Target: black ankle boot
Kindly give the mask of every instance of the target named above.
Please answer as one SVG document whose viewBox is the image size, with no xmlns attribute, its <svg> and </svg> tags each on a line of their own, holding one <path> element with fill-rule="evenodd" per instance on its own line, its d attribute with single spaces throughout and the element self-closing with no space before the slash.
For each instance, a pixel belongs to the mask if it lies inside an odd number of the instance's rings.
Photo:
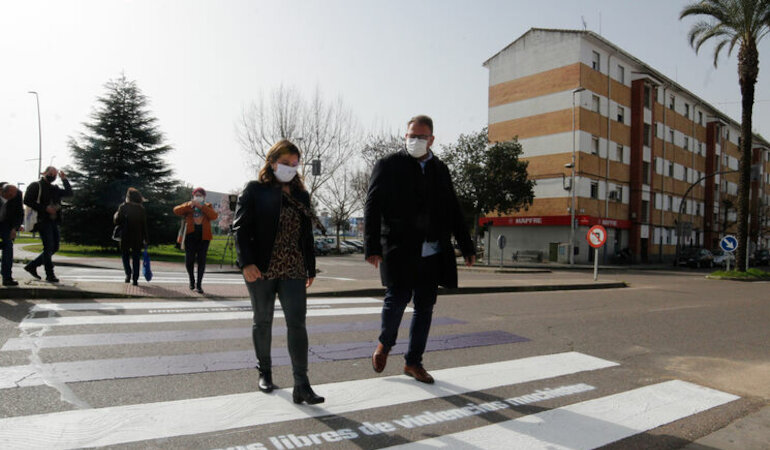
<svg viewBox="0 0 770 450">
<path fill-rule="evenodd" d="M 272 376 L 271 372 L 267 371 L 260 371 L 258 386 L 262 392 L 269 393 L 278 388 L 277 386 L 272 383 Z"/>
<path fill-rule="evenodd" d="M 302 384 L 294 387 L 293 394 L 293 402 L 300 405 L 303 401 L 310 405 L 322 403 L 325 401 L 325 398 L 317 395 L 312 389 L 309 384 Z"/>
</svg>

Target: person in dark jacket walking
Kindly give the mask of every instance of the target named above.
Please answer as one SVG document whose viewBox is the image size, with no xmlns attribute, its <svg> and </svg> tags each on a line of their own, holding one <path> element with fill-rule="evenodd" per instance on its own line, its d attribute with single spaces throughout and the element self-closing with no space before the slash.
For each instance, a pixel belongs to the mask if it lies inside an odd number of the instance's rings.
<svg viewBox="0 0 770 450">
<path fill-rule="evenodd" d="M 3 182 L 0 185 L 0 239 L 2 242 L 2 261 L 1 265 L 2 281 L 2 286 L 18 286 L 19 283 L 13 279 L 12 275 L 13 253 L 13 242 L 16 238 L 17 233 L 23 222 L 24 215 L 23 211 L 21 191 L 14 185 Z"/>
<path fill-rule="evenodd" d="M 403 313 L 408 303 L 413 300 L 414 308 L 409 335 L 409 345 L 405 357 L 404 373 L 423 383 L 433 383 L 434 379 L 423 367 L 422 358 L 426 345 L 439 285 L 449 288 L 457 288 L 457 271 L 454 250 L 450 240 L 453 234 L 468 266 L 475 264 L 475 249 L 465 224 L 447 167 L 432 152 L 430 148 L 434 140 L 432 119 L 421 114 L 409 120 L 406 136 L 406 149 L 380 159 L 375 165 L 370 180 L 364 212 L 365 228 L 365 257 L 367 262 L 380 269 L 382 283 L 386 288 L 378 346 L 372 356 L 373 370 L 378 373 L 384 370 L 390 349 L 395 345 Z"/>
<path fill-rule="evenodd" d="M 202 281 L 205 271 L 208 248 L 213 236 L 210 223 L 218 218 L 218 214 L 211 203 L 205 202 L 206 191 L 201 187 L 193 189 L 193 199 L 175 207 L 173 213 L 179 216 L 183 216 L 185 232 L 184 241 L 185 263 L 189 278 L 189 289 L 202 294 Z M 194 275 L 194 267 L 196 263 L 198 267 L 197 274 L 197 284 Z"/>
<path fill-rule="evenodd" d="M 120 233 L 122 258 L 124 269 L 126 275 L 125 282 L 137 286 L 140 273 L 140 259 L 143 248 L 148 244 L 148 235 L 146 213 L 142 204 L 144 200 L 141 194 L 136 188 L 131 187 L 127 190 L 125 202 L 121 204 L 114 216 L 114 223 L 122 228 Z"/>
<path fill-rule="evenodd" d="M 308 377 L 308 338 L 305 324 L 307 305 L 306 289 L 312 285 L 316 274 L 312 225 L 318 221 L 310 207 L 310 197 L 297 173 L 300 156 L 300 150 L 288 140 L 280 140 L 268 151 L 264 167 L 260 171 L 258 180 L 249 182 L 238 200 L 233 223 L 238 261 L 248 288 L 253 309 L 253 329 L 252 334 L 259 370 L 258 388 L 267 394 L 277 387 L 272 382 L 271 359 L 271 335 L 276 293 L 279 298 L 286 322 L 288 347 L 292 364 L 294 381 L 293 402 L 315 404 L 325 401 L 312 390 Z"/>
<path fill-rule="evenodd" d="M 39 181 L 31 183 L 24 194 L 24 204 L 37 213 L 37 221 L 32 230 L 27 231 L 38 231 L 43 245 L 43 251 L 37 258 L 23 268 L 37 279 L 41 279 L 37 272 L 37 268 L 44 265 L 46 274 L 46 281 L 53 282 L 59 282 L 55 275 L 52 257 L 59 249 L 60 236 L 59 229 L 62 220 L 61 207 L 62 198 L 72 197 L 73 192 L 69 182 L 63 171 L 58 171 L 54 166 L 48 166 Z M 58 176 L 62 180 L 63 188 L 53 184 Z"/>
</svg>

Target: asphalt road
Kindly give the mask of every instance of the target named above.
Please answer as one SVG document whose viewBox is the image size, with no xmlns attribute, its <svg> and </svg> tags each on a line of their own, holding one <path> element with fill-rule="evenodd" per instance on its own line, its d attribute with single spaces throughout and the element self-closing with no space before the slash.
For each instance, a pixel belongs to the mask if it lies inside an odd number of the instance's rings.
<svg viewBox="0 0 770 450">
<path fill-rule="evenodd" d="M 373 373 L 369 358 L 377 336 L 379 299 L 311 299 L 308 321 L 311 347 L 310 379 L 319 394 L 328 396 L 325 404 L 313 407 L 293 405 L 289 389 L 268 395 L 257 392 L 248 304 L 242 299 L 184 301 L 159 299 L 49 302 L 0 299 L 0 436 L 5 448 L 65 448 L 107 446 L 118 448 L 380 448 L 398 445 L 437 445 L 433 438 L 449 448 L 591 448 L 680 448 L 768 405 L 770 398 L 770 307 L 769 284 L 705 280 L 700 272 L 605 272 L 601 275 L 630 282 L 626 289 L 442 296 L 437 305 L 425 366 L 438 380 L 432 387 L 401 376 L 403 347 L 395 348 L 384 374 Z M 273 346 L 275 382 L 284 389 L 292 387 L 282 318 L 275 317 Z M 355 261 L 325 262 L 318 262 L 326 276 L 356 279 L 377 276 L 375 271 Z M 478 282 L 502 276 L 468 271 L 461 276 Z M 75 269 L 59 270 L 59 276 L 78 275 Z M 554 274 L 520 274 L 523 280 Z M 238 275 L 209 275 L 224 282 Z M 574 272 L 558 276 L 585 277 L 587 272 Z M 408 314 L 399 337 L 407 337 Z"/>
</svg>

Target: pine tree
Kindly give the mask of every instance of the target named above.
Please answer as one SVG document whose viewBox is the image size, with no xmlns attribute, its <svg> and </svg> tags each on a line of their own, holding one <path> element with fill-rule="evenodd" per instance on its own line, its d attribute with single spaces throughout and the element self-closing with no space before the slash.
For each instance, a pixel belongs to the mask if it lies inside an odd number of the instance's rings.
<svg viewBox="0 0 770 450">
<path fill-rule="evenodd" d="M 67 170 L 76 193 L 67 209 L 61 232 L 65 241 L 74 243 L 100 246 L 107 248 L 116 245 L 111 239 L 113 213 L 124 200 L 127 189 L 133 187 L 138 188 L 146 200 L 144 205 L 147 213 L 150 243 L 173 242 L 179 222 L 173 216 L 172 208 L 182 194 L 179 183 L 171 178 L 172 171 L 161 158 L 173 149 L 164 143 L 164 138 L 147 108 L 149 102 L 134 82 L 123 75 L 116 80 L 111 80 L 105 84 L 106 93 L 97 99 L 97 105 L 91 116 L 91 122 L 83 124 L 87 131 L 70 140 L 69 145 L 76 166 Z"/>
</svg>

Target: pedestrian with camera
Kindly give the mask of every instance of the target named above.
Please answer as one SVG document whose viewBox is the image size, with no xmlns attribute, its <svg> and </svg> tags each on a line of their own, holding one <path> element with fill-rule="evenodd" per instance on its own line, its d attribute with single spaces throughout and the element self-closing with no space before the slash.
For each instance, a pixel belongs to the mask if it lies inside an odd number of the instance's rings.
<svg viewBox="0 0 770 450">
<path fill-rule="evenodd" d="M 39 233 L 43 246 L 43 252 L 23 268 L 36 279 L 40 280 L 41 276 L 37 272 L 37 268 L 43 265 L 46 273 L 46 281 L 58 284 L 59 280 L 55 275 L 52 257 L 59 249 L 60 239 L 59 227 L 62 221 L 62 199 L 73 196 L 73 191 L 65 173 L 50 165 L 41 175 L 40 180 L 29 184 L 24 196 L 24 203 L 31 211 L 31 215 L 36 217 L 32 222 L 33 226 L 30 231 Z M 63 187 L 55 186 L 57 176 L 61 180 Z"/>
<path fill-rule="evenodd" d="M 183 217 L 182 232 L 185 254 L 185 264 L 189 279 L 189 290 L 194 290 L 198 293 L 203 294 L 202 281 L 205 271 L 208 248 L 213 237 L 211 222 L 217 219 L 218 215 L 211 203 L 205 202 L 206 192 L 201 186 L 193 190 L 192 200 L 176 206 L 173 211 L 175 215 Z M 197 262 L 197 279 L 196 281 L 194 270 Z"/>
<path fill-rule="evenodd" d="M 253 324 L 252 335 L 258 363 L 259 377 L 258 388 L 266 394 L 276 389 L 272 378 L 271 337 L 276 293 L 279 298 L 286 322 L 288 347 L 292 364 L 294 384 L 293 399 L 295 403 L 319 404 L 325 401 L 324 397 L 318 396 L 311 388 L 308 377 L 308 337 L 305 323 L 307 307 L 307 290 L 313 283 L 316 273 L 312 228 L 318 221 L 311 209 L 309 195 L 297 171 L 300 159 L 300 149 L 288 140 L 280 140 L 267 152 L 265 164 L 259 173 L 258 180 L 249 182 L 238 200 L 233 226 L 238 260 L 250 295 L 253 311 Z"/>
</svg>

